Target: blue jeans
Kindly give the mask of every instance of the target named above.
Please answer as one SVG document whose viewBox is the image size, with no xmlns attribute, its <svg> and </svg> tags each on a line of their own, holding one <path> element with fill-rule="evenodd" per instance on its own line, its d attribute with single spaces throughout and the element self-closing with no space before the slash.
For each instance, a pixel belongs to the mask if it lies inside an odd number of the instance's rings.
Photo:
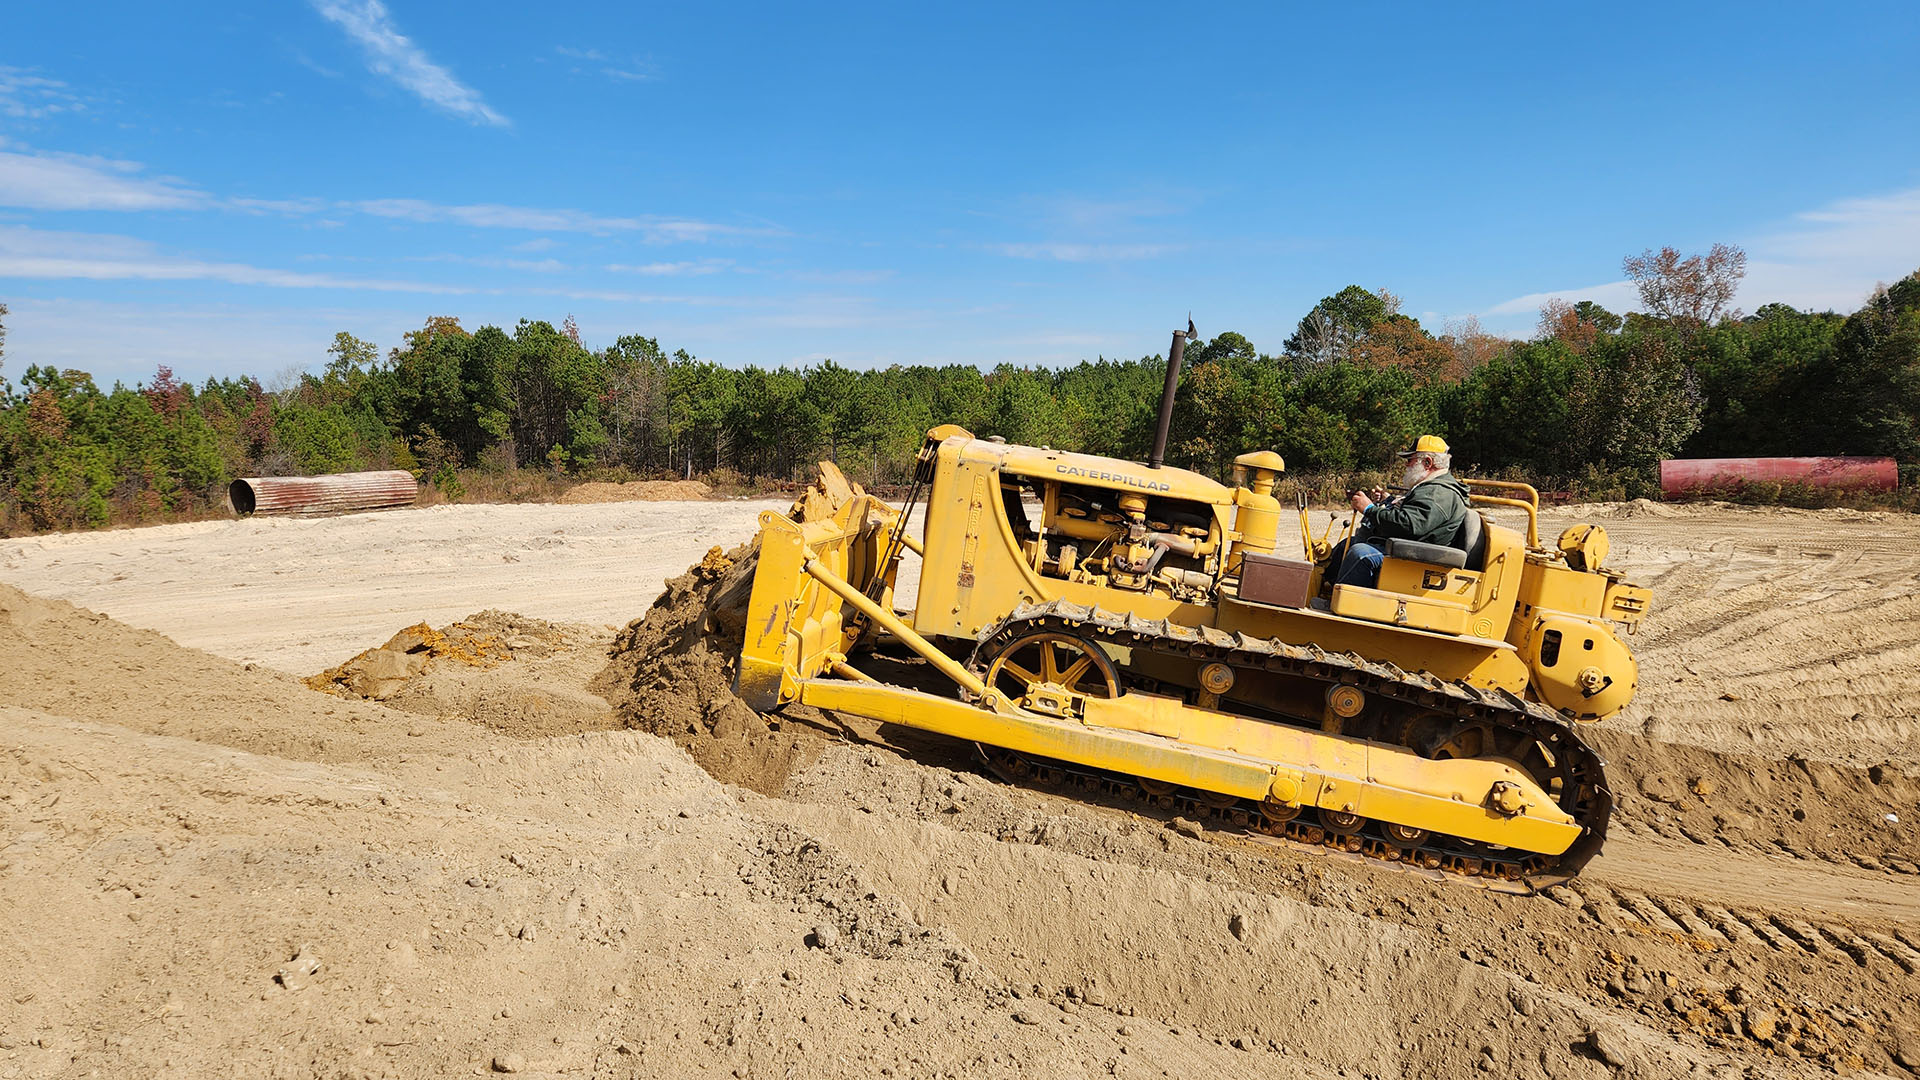
<svg viewBox="0 0 1920 1080">
<path fill-rule="evenodd" d="M 1342 585 L 1353 585 L 1371 588 L 1376 585 L 1384 556 L 1382 551 L 1367 542 L 1350 544 L 1342 559 L 1336 583 Z"/>
</svg>

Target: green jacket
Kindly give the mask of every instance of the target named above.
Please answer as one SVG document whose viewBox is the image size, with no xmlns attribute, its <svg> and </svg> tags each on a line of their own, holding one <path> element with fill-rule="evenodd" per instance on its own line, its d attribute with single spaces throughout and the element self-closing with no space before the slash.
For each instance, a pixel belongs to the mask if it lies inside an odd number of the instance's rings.
<svg viewBox="0 0 1920 1080">
<path fill-rule="evenodd" d="M 1404 539 L 1452 547 L 1460 536 L 1468 509 L 1468 488 L 1460 481 L 1448 472 L 1424 481 L 1390 504 L 1373 503 L 1363 515 L 1368 537 L 1380 539 Z"/>
</svg>

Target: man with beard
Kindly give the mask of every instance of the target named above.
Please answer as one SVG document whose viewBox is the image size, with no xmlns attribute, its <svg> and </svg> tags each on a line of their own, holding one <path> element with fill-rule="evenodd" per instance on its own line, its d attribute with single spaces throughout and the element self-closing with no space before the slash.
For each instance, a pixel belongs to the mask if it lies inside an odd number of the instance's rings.
<svg viewBox="0 0 1920 1080">
<path fill-rule="evenodd" d="M 1396 455 L 1406 461 L 1403 477 L 1404 494 L 1388 499 L 1384 490 L 1353 493 L 1351 506 L 1363 516 L 1354 540 L 1336 550 L 1337 584 L 1372 587 L 1377 583 L 1385 540 L 1403 539 L 1445 546 L 1460 546 L 1468 504 L 1468 488 L 1450 473 L 1449 445 L 1437 435 L 1421 435 L 1412 446 Z"/>
</svg>

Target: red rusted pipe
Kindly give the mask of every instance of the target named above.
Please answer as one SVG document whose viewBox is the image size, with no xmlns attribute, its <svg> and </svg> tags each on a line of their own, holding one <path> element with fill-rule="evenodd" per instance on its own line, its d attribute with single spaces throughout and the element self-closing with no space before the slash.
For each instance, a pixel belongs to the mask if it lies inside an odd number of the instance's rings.
<svg viewBox="0 0 1920 1080">
<path fill-rule="evenodd" d="M 228 488 L 228 505 L 237 514 L 320 514 L 411 505 L 418 496 L 418 484 L 408 471 L 391 470 L 303 477 L 240 478 L 233 481 Z"/>
<path fill-rule="evenodd" d="M 1753 482 L 1792 483 L 1825 488 L 1892 490 L 1897 486 L 1898 469 L 1892 457 L 1832 456 L 1705 459 L 1672 459 L 1661 462 L 1660 477 L 1663 494 L 1670 496 L 1686 495 Z"/>
</svg>

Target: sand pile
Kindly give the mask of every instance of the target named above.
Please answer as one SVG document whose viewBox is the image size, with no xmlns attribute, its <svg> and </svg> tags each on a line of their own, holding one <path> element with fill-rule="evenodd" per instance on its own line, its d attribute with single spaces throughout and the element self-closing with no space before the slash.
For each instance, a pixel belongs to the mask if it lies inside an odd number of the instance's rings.
<svg viewBox="0 0 1920 1080">
<path fill-rule="evenodd" d="M 558 503 L 570 505 L 597 503 L 637 501 L 678 501 L 707 499 L 712 497 L 712 489 L 705 483 L 693 480 L 650 480 L 621 483 L 599 482 L 587 482 L 572 487 L 559 498 Z"/>
<path fill-rule="evenodd" d="M 516 737 L 535 737 L 618 727 L 605 700 L 582 687 L 600 669 L 611 634 L 605 628 L 558 623 L 487 609 L 438 630 L 422 623 L 402 629 L 384 644 L 305 680 L 307 686 L 330 694 L 380 701 L 403 711 L 476 723 Z"/>
<path fill-rule="evenodd" d="M 510 648 L 493 633 L 477 633 L 458 624 L 439 631 L 421 622 L 403 629 L 381 646 L 361 652 L 348 661 L 306 679 L 307 685 L 319 691 L 383 701 L 394 696 L 437 660 L 486 669 L 513 658 Z"/>
<path fill-rule="evenodd" d="M 314 694 L 295 676 L 185 648 L 159 633 L 133 628 L 100 613 L 0 586 L 0 703 L 90 723 L 209 742 L 284 758 L 313 761 L 339 761 L 448 748 L 471 736 L 471 729 L 398 714 L 371 701 Z"/>
</svg>

